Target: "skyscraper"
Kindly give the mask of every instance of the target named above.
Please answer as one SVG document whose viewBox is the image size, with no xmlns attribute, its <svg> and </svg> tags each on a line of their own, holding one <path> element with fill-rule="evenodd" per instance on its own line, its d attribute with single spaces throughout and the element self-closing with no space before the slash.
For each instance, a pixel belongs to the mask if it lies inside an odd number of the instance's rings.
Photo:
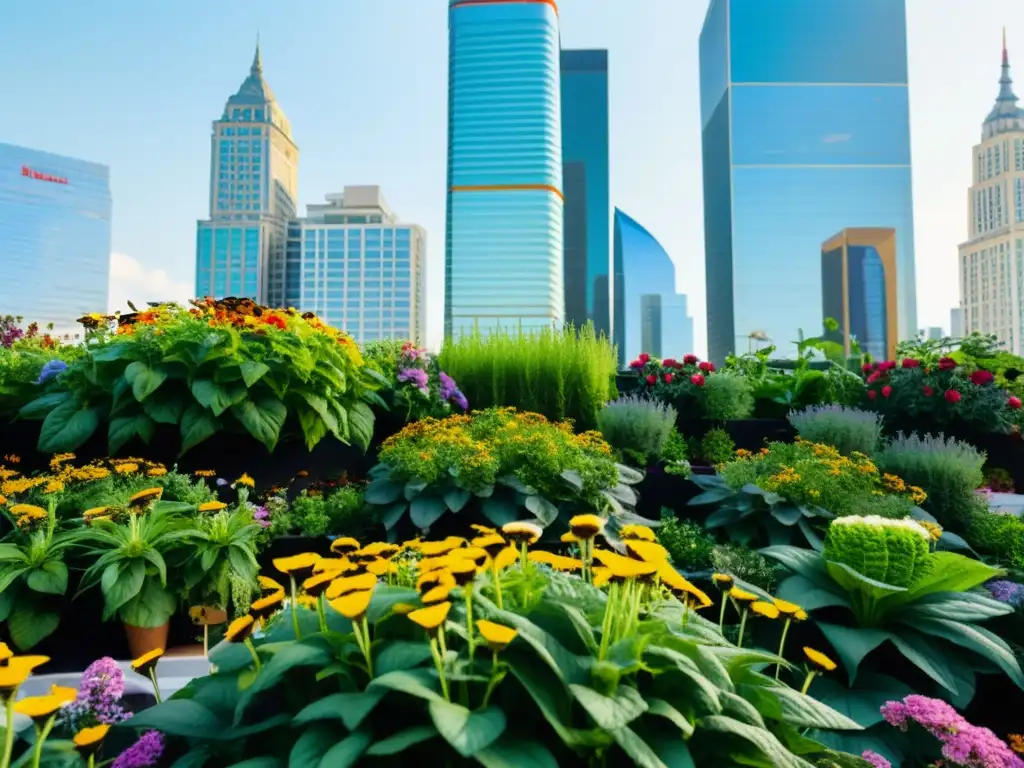
<svg viewBox="0 0 1024 768">
<path fill-rule="evenodd" d="M 668 254 L 654 236 L 633 218 L 616 208 L 614 214 L 615 315 L 614 340 L 617 345 L 620 365 L 644 352 L 657 357 L 679 357 L 692 351 L 693 335 L 692 319 L 687 315 L 685 295 L 675 293 L 675 266 Z"/>
<path fill-rule="evenodd" d="M 973 182 L 969 192 L 968 213 L 968 240 L 959 246 L 960 310 L 961 336 L 973 333 L 994 334 L 1007 350 L 1019 355 L 1024 353 L 1024 266 L 1024 121 L 1024 112 L 1013 90 L 1009 59 L 1004 32 L 999 90 L 995 105 L 983 122 L 981 142 L 972 149 Z"/>
<path fill-rule="evenodd" d="M 561 55 L 561 106 L 564 209 L 564 264 L 565 320 L 580 326 L 591 320 L 598 331 L 611 337 L 611 297 L 609 276 L 611 271 L 610 229 L 608 55 L 606 50 L 562 50 Z"/>
<path fill-rule="evenodd" d="M 220 119 L 214 121 L 211 142 L 210 207 L 209 219 L 197 223 L 197 262 L 196 293 L 200 296 L 242 296 L 276 306 L 283 303 L 285 286 L 284 257 L 287 221 L 295 216 L 298 181 L 298 149 L 292 138 L 290 125 L 263 76 L 260 50 L 258 42 L 249 74 L 235 94 L 229 98 Z"/>
<path fill-rule="evenodd" d="M 26 322 L 37 321 L 42 327 L 53 322 L 55 334 L 62 336 L 80 332 L 76 319 L 87 313 L 107 311 L 110 273 L 111 234 L 111 197 L 108 168 L 103 165 L 6 144 L 0 144 L 0 240 L 3 250 L 0 259 L 0 315 L 22 316 Z M 119 301 L 139 297 L 114 297 Z"/>
<path fill-rule="evenodd" d="M 425 233 L 420 226 L 402 223 L 386 202 L 378 186 L 345 186 L 343 193 L 327 195 L 325 204 L 307 206 L 307 217 L 289 223 L 286 257 L 286 305 L 317 313 L 327 323 L 346 330 L 360 343 L 389 339 L 411 340 L 419 344 L 425 343 Z"/>
<path fill-rule="evenodd" d="M 534 330 L 564 321 L 562 152 L 561 147 L 558 14 L 555 0 L 449 0 L 448 166 L 446 236 L 445 337 L 479 329 L 483 334 L 500 327 Z"/>
<path fill-rule="evenodd" d="M 897 336 L 911 339 L 917 330 L 915 288 L 905 2 L 901 0 L 711 0 L 699 42 L 700 63 L 709 357 L 717 362 L 738 348 L 752 331 L 763 331 L 783 353 L 791 353 L 799 330 L 810 337 L 823 331 L 820 253 L 823 238 L 851 227 L 878 227 L 896 230 Z"/>
</svg>

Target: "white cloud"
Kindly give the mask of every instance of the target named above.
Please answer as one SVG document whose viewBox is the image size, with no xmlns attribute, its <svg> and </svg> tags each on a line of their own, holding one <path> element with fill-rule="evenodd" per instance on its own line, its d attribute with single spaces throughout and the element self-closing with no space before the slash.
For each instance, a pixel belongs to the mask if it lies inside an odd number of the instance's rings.
<svg viewBox="0 0 1024 768">
<path fill-rule="evenodd" d="M 109 311 L 128 311 L 127 301 L 133 302 L 141 310 L 149 301 L 175 301 L 183 304 L 193 297 L 193 287 L 182 281 L 172 279 L 164 269 L 148 269 L 133 257 L 116 252 L 111 254 L 109 293 Z"/>
</svg>

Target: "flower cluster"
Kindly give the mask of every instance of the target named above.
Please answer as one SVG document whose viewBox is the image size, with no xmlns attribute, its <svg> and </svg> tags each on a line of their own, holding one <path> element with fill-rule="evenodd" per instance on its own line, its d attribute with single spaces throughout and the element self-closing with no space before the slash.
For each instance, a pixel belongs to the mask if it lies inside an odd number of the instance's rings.
<svg viewBox="0 0 1024 768">
<path fill-rule="evenodd" d="M 405 421 L 412 421 L 427 417 L 442 417 L 454 411 L 464 412 L 469 410 L 468 400 L 450 375 L 441 370 L 435 358 L 425 349 L 419 348 L 409 341 L 399 345 L 395 342 L 380 342 L 367 345 L 366 354 L 370 364 L 378 370 L 384 378 L 391 381 L 397 411 L 405 410 Z"/>
<path fill-rule="evenodd" d="M 1019 583 L 1007 580 L 996 580 L 986 583 L 986 587 L 995 599 L 1008 604 L 1016 608 L 1018 608 L 1024 605 L 1024 584 Z"/>
<path fill-rule="evenodd" d="M 168 471 L 164 465 L 141 458 L 100 459 L 80 465 L 74 464 L 75 454 L 55 454 L 51 459 L 48 472 L 26 476 L 0 463 L 0 493 L 14 503 L 14 497 L 24 497 L 22 501 L 59 494 L 85 484 L 108 478 L 158 478 L 167 475 Z"/>
<path fill-rule="evenodd" d="M 151 768 L 158 765 L 163 754 L 165 745 L 163 736 L 159 731 L 151 730 L 146 732 L 131 746 L 119 755 L 112 765 L 112 768 Z"/>
<path fill-rule="evenodd" d="M 713 363 L 699 360 L 694 354 L 686 354 L 681 361 L 670 358 L 659 360 L 644 352 L 629 364 L 629 368 L 636 373 L 651 391 L 666 386 L 674 386 L 674 390 L 686 389 L 687 385 L 699 388 L 705 385 L 707 376 L 715 373 L 716 369 Z"/>
<path fill-rule="evenodd" d="M 114 725 L 128 719 L 129 715 L 122 707 L 120 702 L 125 690 L 123 673 L 114 660 L 108 657 L 103 657 L 95 661 L 83 672 L 75 700 L 65 708 L 62 714 L 65 724 L 72 730 L 101 724 Z"/>
<path fill-rule="evenodd" d="M 974 768 L 1024 768 L 1024 762 L 1001 740 L 989 729 L 972 725 L 951 706 L 941 700 L 914 694 L 906 697 L 901 701 L 890 701 L 881 708 L 882 715 L 889 724 L 906 732 L 911 723 L 917 724 L 933 735 L 941 744 L 941 755 L 953 765 Z"/>
</svg>

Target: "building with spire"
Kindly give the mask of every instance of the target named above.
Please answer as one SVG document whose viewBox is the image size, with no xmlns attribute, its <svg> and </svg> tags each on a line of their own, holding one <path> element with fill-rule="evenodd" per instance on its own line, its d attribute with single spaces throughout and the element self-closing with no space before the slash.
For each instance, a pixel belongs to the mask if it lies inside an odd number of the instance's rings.
<svg viewBox="0 0 1024 768">
<path fill-rule="evenodd" d="M 298 186 L 298 148 L 292 138 L 291 126 L 264 77 L 258 39 L 249 73 L 235 94 L 228 98 L 221 117 L 212 123 L 209 218 L 197 223 L 196 295 L 217 297 L 232 296 L 247 297 L 271 305 L 283 304 L 285 291 L 285 246 L 288 220 L 295 216 Z"/>
<path fill-rule="evenodd" d="M 968 194 L 968 240 L 959 246 L 960 318 L 964 335 L 976 332 L 995 335 L 1008 351 L 1024 355 L 1024 112 L 1014 91 L 1004 29 L 999 93 L 992 109 L 983 122 L 981 141 L 972 150 L 973 182 Z"/>
</svg>

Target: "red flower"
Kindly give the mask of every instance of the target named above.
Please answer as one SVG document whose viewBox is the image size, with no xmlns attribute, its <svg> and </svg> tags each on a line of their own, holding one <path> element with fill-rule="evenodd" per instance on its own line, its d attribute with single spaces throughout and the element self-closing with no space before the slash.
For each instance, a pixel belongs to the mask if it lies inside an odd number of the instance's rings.
<svg viewBox="0 0 1024 768">
<path fill-rule="evenodd" d="M 874 370 L 875 366 L 873 363 L 864 363 L 861 367 L 862 372 L 866 373 L 870 373 Z"/>
<path fill-rule="evenodd" d="M 648 385 L 653 386 L 657 383 L 657 377 L 652 374 L 646 377 L 646 381 Z"/>
<path fill-rule="evenodd" d="M 642 369 L 645 365 L 643 361 L 637 359 L 629 363 L 629 368 L 637 370 Z"/>
<path fill-rule="evenodd" d="M 666 359 L 662 360 L 662 366 L 665 368 L 674 368 L 677 366 L 677 362 L 671 358 Z"/>
<path fill-rule="evenodd" d="M 1012 409 L 1020 409 L 1022 406 L 1022 401 L 1019 397 L 1015 396 L 1010 396 L 1007 402 L 1008 406 Z"/>
<path fill-rule="evenodd" d="M 953 358 L 947 357 L 941 357 L 938 363 L 938 366 L 940 370 L 946 371 L 954 369 L 957 367 L 957 362 Z"/>
<path fill-rule="evenodd" d="M 894 370 L 897 366 L 895 361 L 890 360 L 879 364 L 879 369 L 885 371 Z"/>
<path fill-rule="evenodd" d="M 920 361 L 916 359 L 910 358 L 904 358 L 901 364 L 904 369 L 917 368 L 920 366 Z"/>
<path fill-rule="evenodd" d="M 930 397 L 934 394 L 934 389 L 930 386 L 926 385 L 922 387 L 923 396 Z"/>
<path fill-rule="evenodd" d="M 664 382 L 667 384 L 671 383 L 673 379 L 673 375 L 670 373 L 664 375 Z"/>
<path fill-rule="evenodd" d="M 989 371 L 980 369 L 975 371 L 971 374 L 970 379 L 976 385 L 981 386 L 992 382 L 994 378 L 993 374 Z"/>
<path fill-rule="evenodd" d="M 642 353 L 637 357 L 640 362 L 645 364 L 650 361 L 650 355 L 646 353 Z"/>
<path fill-rule="evenodd" d="M 867 379 L 867 383 L 870 384 L 874 383 L 881 379 L 883 375 L 883 371 L 878 370 L 870 374 L 870 375 Z"/>
<path fill-rule="evenodd" d="M 691 383 L 699 387 L 703 386 L 705 383 L 705 379 L 703 375 L 699 373 L 694 373 L 690 378 Z"/>
<path fill-rule="evenodd" d="M 715 371 L 715 367 L 713 363 L 709 362 L 701 362 L 698 367 L 702 371 L 705 373 L 711 373 Z"/>
<path fill-rule="evenodd" d="M 961 400 L 962 396 L 958 391 L 951 389 L 945 391 L 944 396 L 947 402 L 951 404 L 957 403 Z"/>
<path fill-rule="evenodd" d="M 892 387 L 888 385 L 882 387 L 881 392 L 883 397 L 889 398 L 892 392 Z"/>
<path fill-rule="evenodd" d="M 272 325 L 282 330 L 286 330 L 286 323 L 282 317 L 275 315 L 265 315 L 262 319 L 265 324 Z"/>
<path fill-rule="evenodd" d="M 686 365 L 693 365 L 697 364 L 698 360 L 697 356 L 692 354 L 686 354 L 683 359 L 683 363 Z"/>
<path fill-rule="evenodd" d="M 877 392 L 874 390 L 868 390 L 867 393 L 867 397 L 871 400 L 875 400 L 877 396 Z"/>
</svg>

